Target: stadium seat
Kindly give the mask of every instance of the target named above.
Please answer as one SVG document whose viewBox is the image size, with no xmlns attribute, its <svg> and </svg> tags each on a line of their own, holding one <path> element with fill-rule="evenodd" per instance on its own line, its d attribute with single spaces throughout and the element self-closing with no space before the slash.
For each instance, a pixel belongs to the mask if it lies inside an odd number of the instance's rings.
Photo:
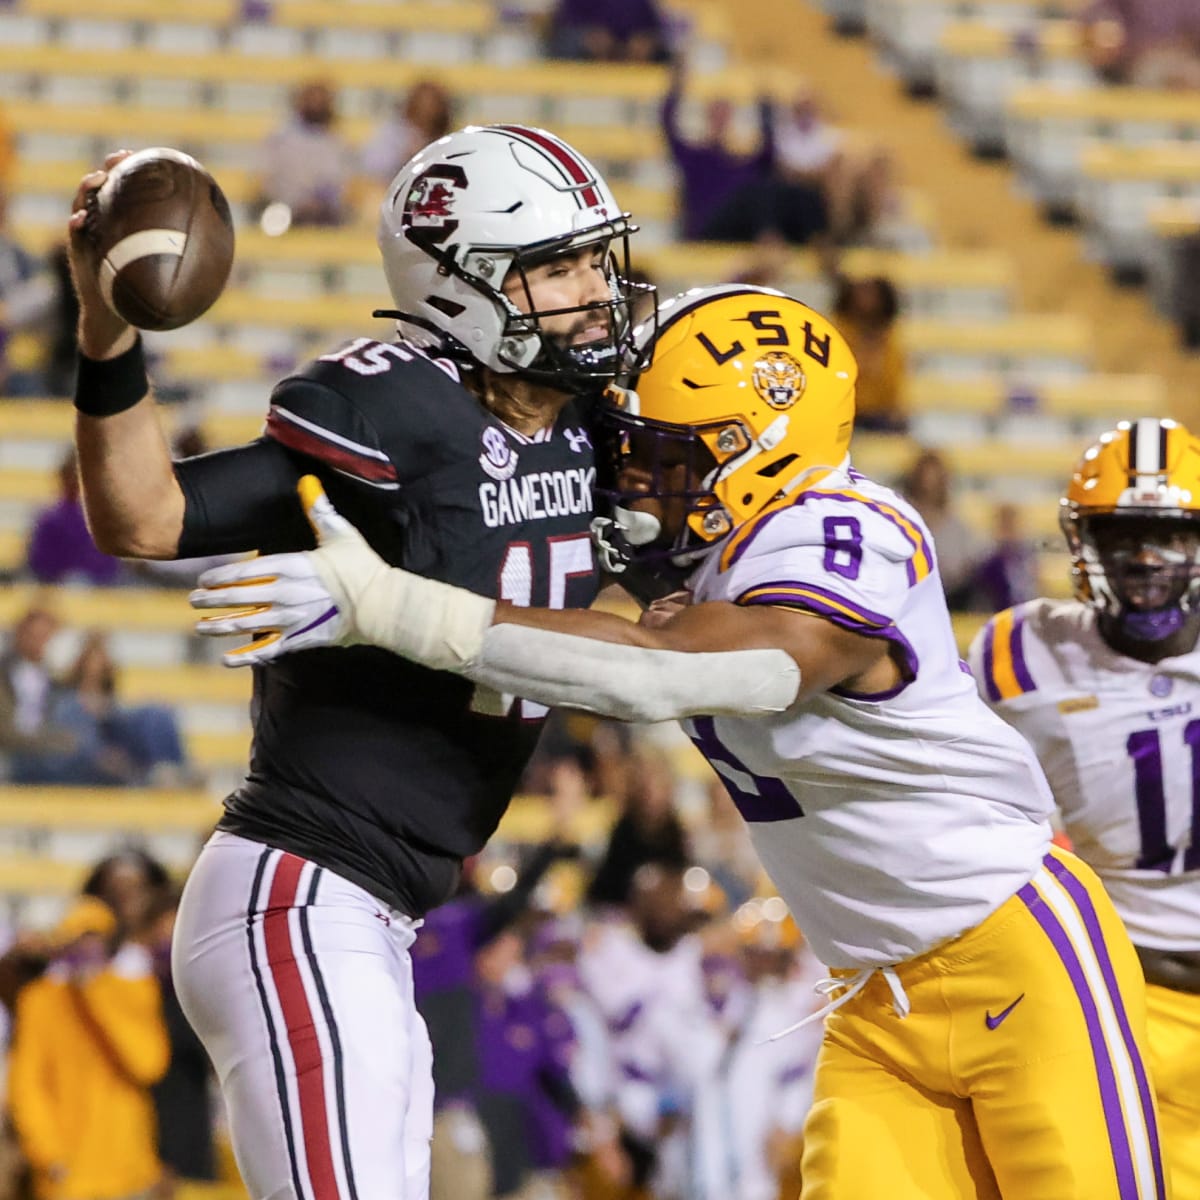
<svg viewBox="0 0 1200 1200">
<path fill-rule="evenodd" d="M 928 89 L 935 81 L 939 39 L 944 29 L 953 22 L 969 18 L 973 23 L 1011 33 L 1030 27 L 1041 17 L 1067 16 L 1073 6 L 1070 0 L 866 0 L 865 15 L 868 28 L 884 55 L 895 64 L 908 86 L 916 91 Z"/>
<path fill-rule="evenodd" d="M 992 320 L 908 319 L 899 326 L 913 371 L 970 374 L 993 372 L 1031 376 L 1081 375 L 1089 369 L 1094 355 L 1093 334 L 1087 320 L 1072 314 L 1022 314 Z"/>
<path fill-rule="evenodd" d="M 947 24 L 940 34 L 935 65 L 938 90 L 954 128 L 977 152 L 992 153 L 1004 150 L 1004 111 L 1009 95 L 1022 84 L 1036 82 L 1059 88 L 1088 86 L 1093 80 L 1092 70 L 1083 54 L 1079 27 L 1075 22 L 1045 20 L 1013 30 L 969 20 Z"/>
<path fill-rule="evenodd" d="M 1117 271 L 1144 273 L 1150 266 L 1156 235 L 1150 219 L 1155 205 L 1167 200 L 1200 203 L 1200 145 L 1188 142 L 1157 142 L 1145 145 L 1099 144 L 1086 147 L 1082 153 L 1079 209 L 1086 226 L 1089 244 L 1099 257 Z"/>
<path fill-rule="evenodd" d="M 1008 100 L 1006 145 L 1023 178 L 1042 202 L 1051 208 L 1072 211 L 1077 201 L 1082 153 L 1089 139 L 1120 140 L 1128 146 L 1169 139 L 1193 139 L 1200 136 L 1200 93 L 1097 86 L 1069 91 L 1042 84 L 1030 84 L 1016 89 Z"/>
</svg>

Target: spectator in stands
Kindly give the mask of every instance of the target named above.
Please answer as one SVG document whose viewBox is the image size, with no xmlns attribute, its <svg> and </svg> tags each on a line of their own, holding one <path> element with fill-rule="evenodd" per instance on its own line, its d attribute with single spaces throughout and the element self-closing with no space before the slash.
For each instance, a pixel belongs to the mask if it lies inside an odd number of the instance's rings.
<svg viewBox="0 0 1200 1200">
<path fill-rule="evenodd" d="M 863 279 L 837 278 L 832 317 L 853 351 L 859 367 L 856 395 L 855 425 L 858 430 L 900 433 L 908 427 L 904 399 L 908 363 L 896 327 L 899 310 L 899 296 L 894 284 L 884 276 Z"/>
<path fill-rule="evenodd" d="M 261 198 L 263 205 L 283 205 L 292 225 L 336 225 L 344 223 L 351 214 L 351 192 L 357 157 L 353 147 L 338 129 L 335 94 L 330 84 L 322 80 L 310 80 L 295 90 L 290 118 L 268 136 L 262 149 Z M 283 219 L 281 228 L 287 228 L 288 221 Z"/>
<path fill-rule="evenodd" d="M 1101 78 L 1110 83 L 1152 88 L 1200 88 L 1200 5 L 1194 0 L 1094 0 L 1082 13 L 1083 36 L 1089 59 Z"/>
<path fill-rule="evenodd" d="M 121 1200 L 144 1196 L 162 1180 L 162 1169 L 156 1150 L 155 1116 L 149 1088 L 166 1072 L 169 1049 L 158 987 L 145 946 L 119 939 L 117 918 L 100 900 L 84 896 L 55 931 L 56 953 L 45 975 L 25 987 L 18 997 L 14 1039 L 9 1066 L 9 1106 L 23 1152 L 31 1167 L 36 1200 Z"/>
<path fill-rule="evenodd" d="M 642 748 L 633 755 L 633 765 L 628 774 L 621 815 L 612 829 L 608 844 L 588 891 L 588 901 L 594 904 L 624 906 L 628 901 L 632 880 L 641 867 L 651 863 L 681 870 L 688 861 L 684 830 L 674 808 L 674 777 L 664 756 Z"/>
<path fill-rule="evenodd" d="M 582 1105 L 569 1077 L 570 1023 L 544 990 L 536 989 L 524 958 L 524 942 L 517 930 L 509 928 L 481 947 L 475 957 L 474 1052 L 478 1062 L 474 1104 L 490 1142 L 494 1197 L 514 1195 L 538 1170 L 564 1166 L 570 1156 L 569 1130 L 582 1116 Z M 558 1115 L 559 1121 L 547 1122 L 547 1108 Z"/>
<path fill-rule="evenodd" d="M 81 890 L 82 894 L 102 901 L 116 916 L 118 936 L 122 939 L 133 939 L 149 945 L 155 937 L 155 923 L 167 907 L 172 894 L 172 884 L 169 874 L 163 864 L 146 852 L 136 847 L 127 847 L 106 857 L 94 865 Z"/>
<path fill-rule="evenodd" d="M 592 0 L 559 0 L 551 18 L 547 53 L 555 58 L 632 62 L 665 62 L 668 58 L 668 46 L 665 25 L 655 0 L 607 0 L 599 4 Z"/>
<path fill-rule="evenodd" d="M 475 862 L 470 859 L 464 867 L 458 895 L 428 914 L 423 936 L 413 946 L 413 978 L 417 1004 L 426 1023 L 433 1052 L 435 1122 L 432 1142 L 434 1200 L 484 1200 L 492 1194 L 493 1165 L 477 1107 L 483 1066 L 479 1053 L 476 957 L 489 943 L 500 937 L 527 913 L 534 892 L 553 863 L 578 852 L 570 843 L 552 836 L 532 852 L 509 891 L 490 897 L 483 896 L 475 885 Z"/>
<path fill-rule="evenodd" d="M 978 539 L 954 509 L 951 471 L 938 450 L 926 449 L 920 453 L 901 481 L 900 491 L 919 512 L 933 537 L 939 572 L 950 610 L 962 611 L 970 607 L 973 578 L 981 555 Z"/>
<path fill-rule="evenodd" d="M 880 149 L 854 149 L 844 131 L 827 120 L 815 95 L 805 87 L 775 119 L 774 133 L 780 194 L 781 231 L 790 241 L 801 243 L 824 231 L 838 245 L 868 241 L 887 212 L 895 206 L 890 157 Z"/>
<path fill-rule="evenodd" d="M 453 126 L 453 111 L 450 95 L 440 83 L 427 78 L 414 84 L 405 96 L 398 98 L 387 116 L 374 129 L 363 148 L 361 162 L 363 172 L 382 185 L 388 184 L 406 162 L 422 148 L 447 134 Z"/>
<path fill-rule="evenodd" d="M 705 108 L 705 133 L 699 142 L 686 140 L 678 117 L 683 83 L 682 72 L 676 70 L 662 108 L 662 124 L 680 182 L 681 235 L 685 240 L 752 241 L 775 224 L 775 207 L 771 191 L 774 160 L 774 138 L 770 104 L 765 98 L 759 102 L 760 146 L 753 154 L 739 154 L 730 149 L 728 143 L 734 108 L 726 98 L 712 99 Z"/>
<path fill-rule="evenodd" d="M 119 582 L 123 574 L 122 561 L 98 550 L 88 529 L 81 501 L 76 459 L 72 448 L 62 459 L 58 472 L 59 498 L 36 515 L 27 547 L 27 566 L 30 573 L 39 582 L 51 584 L 78 583 L 108 586 Z"/>
<path fill-rule="evenodd" d="M 193 773 L 186 760 L 176 714 L 168 706 L 157 704 L 126 706 L 117 702 L 117 672 L 104 635 L 93 633 L 86 638 L 76 663 L 64 679 L 52 709 L 52 719 L 76 732 L 81 745 L 93 746 L 97 770 L 108 777 L 106 781 L 118 785 L 176 787 L 192 781 Z"/>
<path fill-rule="evenodd" d="M 71 397 L 74 392 L 77 364 L 77 329 L 79 314 L 79 304 L 71 279 L 66 245 L 60 242 L 52 248 L 46 257 L 46 267 L 54 286 L 54 304 L 48 314 L 45 336 L 45 356 L 42 370 L 45 394 L 56 397 Z"/>
<path fill-rule="evenodd" d="M 178 903 L 178 890 L 167 882 L 155 886 L 156 871 L 145 877 L 151 899 L 145 911 L 145 942 L 162 995 L 164 1020 L 170 1047 L 169 1069 L 152 1089 L 158 1128 L 158 1150 L 168 1181 L 212 1182 L 216 1177 L 212 1076 L 211 1064 L 205 1049 L 183 1013 L 174 988 L 171 973 L 171 940 Z"/>
<path fill-rule="evenodd" d="M 58 301 L 58 294 L 53 275 L 35 255 L 23 247 L 7 228 L 7 194 L 0 180 L 0 394 L 30 394 L 39 390 L 42 380 L 36 376 L 22 378 L 9 369 L 7 345 L 15 333 L 37 329 L 48 321 Z"/>
<path fill-rule="evenodd" d="M 81 747 L 77 735 L 65 726 L 52 723 L 50 713 L 55 682 L 47 665 L 47 649 L 60 628 L 58 618 L 46 608 L 35 605 L 20 618 L 14 627 L 8 648 L 0 660 L 0 748 L 9 756 L 9 776 L 15 782 L 49 782 L 64 774 L 72 776 L 69 782 L 95 782 L 85 747 Z"/>
<path fill-rule="evenodd" d="M 1001 611 L 1034 598 L 1039 594 L 1036 547 L 1023 531 L 1019 506 L 1003 502 L 994 509 L 993 547 L 976 569 L 973 585 L 973 608 L 990 614 Z"/>
</svg>

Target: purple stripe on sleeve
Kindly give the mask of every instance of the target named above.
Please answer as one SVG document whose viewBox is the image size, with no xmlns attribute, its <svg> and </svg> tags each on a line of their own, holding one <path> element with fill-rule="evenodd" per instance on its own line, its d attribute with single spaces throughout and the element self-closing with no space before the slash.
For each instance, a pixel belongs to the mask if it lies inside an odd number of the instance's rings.
<svg viewBox="0 0 1200 1200">
<path fill-rule="evenodd" d="M 974 678 L 973 672 L 968 662 L 959 658 L 959 667 L 960 671 L 970 677 Z"/>
<path fill-rule="evenodd" d="M 839 499 L 864 505 L 892 524 L 905 538 L 913 548 L 915 554 L 924 551 L 931 571 L 933 567 L 933 556 L 916 522 L 910 522 L 917 536 L 903 525 L 898 514 L 891 512 L 880 502 L 873 501 L 868 498 L 841 492 L 826 491 L 803 494 L 797 500 L 802 504 L 807 497 Z M 909 585 L 916 583 L 916 570 L 914 562 L 910 557 L 907 565 Z"/>
<path fill-rule="evenodd" d="M 736 602 L 747 605 L 772 604 L 797 608 L 829 620 L 840 627 L 860 635 L 885 638 L 900 651 L 901 682 L 891 689 L 877 693 L 858 693 L 846 688 L 834 687 L 830 691 L 844 698 L 872 702 L 879 702 L 896 697 L 917 677 L 919 659 L 914 647 L 889 618 L 865 608 L 830 590 L 811 584 L 772 581 L 750 589 Z M 859 619 L 848 616 L 842 609 L 850 609 Z M 791 588 L 807 593 L 802 596 Z"/>
<path fill-rule="evenodd" d="M 1035 690 L 1036 686 L 1028 670 L 1023 651 L 1023 641 L 1022 634 L 1024 618 L 1018 613 L 1015 617 L 1010 642 L 1012 651 L 1011 655 L 1016 679 L 1021 688 L 1023 693 Z"/>
<path fill-rule="evenodd" d="M 815 584 L 791 580 L 776 580 L 757 584 L 749 588 L 738 598 L 737 603 L 807 603 L 811 600 L 815 604 L 826 600 L 832 608 L 840 607 L 849 610 L 861 620 L 852 626 L 860 631 L 862 622 L 880 628 L 893 624 L 891 618 L 883 614 L 877 613 L 849 599 L 843 595 Z M 769 598 L 765 595 L 755 595 L 750 601 L 744 598 L 752 593 L 767 593 L 769 588 Z M 803 596 L 795 595 L 798 590 L 812 595 Z"/>
<path fill-rule="evenodd" d="M 1123 1041 L 1133 1066 L 1144 1118 L 1149 1137 L 1156 1178 L 1156 1200 L 1163 1200 L 1165 1193 L 1163 1170 L 1156 1116 L 1146 1070 L 1132 1032 L 1124 1002 L 1092 898 L 1081 880 L 1073 874 L 1067 865 L 1055 856 L 1047 854 L 1044 860 L 1046 866 L 1064 886 L 1079 911 L 1097 957 L 1116 1015 Z"/>
<path fill-rule="evenodd" d="M 1077 954 L 1066 932 L 1050 907 L 1031 883 L 1021 888 L 1018 894 L 1049 939 L 1063 964 L 1071 981 L 1083 1012 L 1095 1062 L 1102 1103 L 1119 1189 L 1119 1200 L 1139 1200 L 1139 1192 L 1113 1065 L 1106 1046 L 1096 1004 Z"/>
<path fill-rule="evenodd" d="M 999 689 L 995 682 L 994 651 L 995 630 L 993 622 L 989 621 L 985 628 L 982 653 L 983 659 L 983 674 L 988 699 L 993 702 L 998 702 L 1001 698 Z"/>
</svg>

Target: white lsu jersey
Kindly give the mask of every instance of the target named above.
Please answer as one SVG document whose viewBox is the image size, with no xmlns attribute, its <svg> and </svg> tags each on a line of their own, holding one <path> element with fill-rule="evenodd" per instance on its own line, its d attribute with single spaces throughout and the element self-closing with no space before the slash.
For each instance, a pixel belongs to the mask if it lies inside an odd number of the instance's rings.
<svg viewBox="0 0 1200 1200">
<path fill-rule="evenodd" d="M 833 689 L 775 716 L 755 718 L 705 717 L 684 722 L 687 732 L 722 777 L 749 826 L 759 857 L 818 957 L 830 967 L 880 967 L 909 959 L 976 926 L 1033 877 L 1051 841 L 1049 788 L 1028 744 L 983 704 L 956 646 L 929 535 L 916 512 L 896 494 L 851 470 L 828 475 L 819 485 L 786 499 L 739 528 L 700 568 L 689 583 L 695 600 L 788 606 L 817 615 L 859 634 L 886 639 L 903 677 L 894 689 L 874 696 Z"/>
<path fill-rule="evenodd" d="M 1149 665 L 1116 653 L 1101 639 L 1093 609 L 1080 602 L 1039 599 L 999 614 L 977 635 L 970 656 L 984 696 L 994 708 L 1029 740 L 1040 758 L 1075 850 L 1099 874 L 1135 945 L 1167 950 L 1200 951 L 1200 650 Z"/>
</svg>

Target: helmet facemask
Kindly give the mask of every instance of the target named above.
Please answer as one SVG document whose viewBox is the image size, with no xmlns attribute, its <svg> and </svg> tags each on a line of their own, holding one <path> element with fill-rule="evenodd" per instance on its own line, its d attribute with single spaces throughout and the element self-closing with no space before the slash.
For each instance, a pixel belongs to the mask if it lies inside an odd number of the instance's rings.
<svg viewBox="0 0 1200 1200">
<path fill-rule="evenodd" d="M 1099 612 L 1114 621 L 1123 634 L 1138 643 L 1160 642 L 1178 633 L 1190 618 L 1200 613 L 1200 522 L 1195 517 L 1142 514 L 1080 514 L 1067 517 L 1065 528 L 1075 562 L 1078 592 Z"/>
<path fill-rule="evenodd" d="M 728 460 L 751 444 L 747 432 L 736 422 L 725 420 L 697 426 L 680 426 L 636 416 L 636 394 L 624 393 L 625 409 L 606 404 L 600 411 L 597 450 L 597 493 L 611 504 L 617 525 L 623 529 L 635 561 L 661 569 L 677 568 L 676 574 L 681 581 L 702 556 L 733 529 L 732 517 L 713 490 L 722 475 L 718 454 Z M 660 516 L 644 511 L 647 500 L 654 502 Z"/>
</svg>

